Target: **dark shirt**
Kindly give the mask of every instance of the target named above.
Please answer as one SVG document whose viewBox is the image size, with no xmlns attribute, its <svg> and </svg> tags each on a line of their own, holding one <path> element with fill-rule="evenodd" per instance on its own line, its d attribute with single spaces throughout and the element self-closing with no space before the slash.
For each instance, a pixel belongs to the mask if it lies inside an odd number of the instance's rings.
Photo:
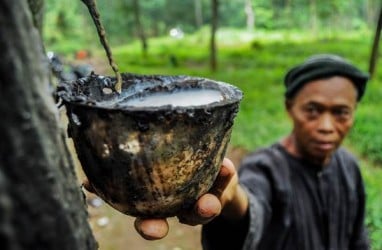
<svg viewBox="0 0 382 250">
<path fill-rule="evenodd" d="M 249 200 L 249 208 L 248 213 L 242 221 L 232 224 L 219 217 L 203 227 L 202 234 L 202 240 L 203 248 L 207 250 L 263 249 L 268 250 L 346 250 L 369 249 L 366 230 L 364 225 L 365 207 L 365 195 L 363 183 L 357 163 L 354 157 L 343 149 L 338 149 L 332 156 L 329 164 L 323 168 L 291 155 L 278 143 L 272 146 L 258 151 L 246 157 L 239 169 L 239 175 L 241 186 L 246 190 Z"/>
</svg>

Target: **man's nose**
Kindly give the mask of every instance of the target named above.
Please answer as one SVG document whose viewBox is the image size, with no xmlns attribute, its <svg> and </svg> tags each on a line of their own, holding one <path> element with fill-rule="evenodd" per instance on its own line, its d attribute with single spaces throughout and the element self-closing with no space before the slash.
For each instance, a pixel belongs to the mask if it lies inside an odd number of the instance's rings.
<svg viewBox="0 0 382 250">
<path fill-rule="evenodd" d="M 320 118 L 318 122 L 318 130 L 321 132 L 325 133 L 329 133 L 333 132 L 335 127 L 334 122 L 334 120 L 331 114 L 329 113 L 323 113 Z"/>
</svg>

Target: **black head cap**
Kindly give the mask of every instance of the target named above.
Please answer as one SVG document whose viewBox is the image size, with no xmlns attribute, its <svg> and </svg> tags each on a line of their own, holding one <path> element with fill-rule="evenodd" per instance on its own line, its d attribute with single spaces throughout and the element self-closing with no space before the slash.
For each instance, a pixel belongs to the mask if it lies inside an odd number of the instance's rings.
<svg viewBox="0 0 382 250">
<path fill-rule="evenodd" d="M 354 84 L 358 93 L 357 100 L 360 101 L 365 91 L 367 82 L 369 78 L 368 74 L 363 72 L 347 60 L 339 56 L 330 54 L 323 54 L 319 55 L 316 55 L 309 58 L 301 64 L 294 67 L 288 71 L 284 79 L 284 83 L 286 87 L 285 97 L 288 99 L 292 98 L 301 88 L 303 86 L 307 83 L 314 80 L 322 79 L 334 76 L 341 76 L 349 78 Z"/>
</svg>

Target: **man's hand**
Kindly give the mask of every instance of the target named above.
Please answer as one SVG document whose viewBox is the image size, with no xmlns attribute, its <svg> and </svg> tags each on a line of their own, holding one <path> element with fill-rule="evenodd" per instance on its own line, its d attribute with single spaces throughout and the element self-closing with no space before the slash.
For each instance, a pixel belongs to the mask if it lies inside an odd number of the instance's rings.
<svg viewBox="0 0 382 250">
<path fill-rule="evenodd" d="M 193 225 L 205 224 L 209 222 L 217 216 L 221 215 L 227 219 L 232 221 L 240 219 L 245 213 L 248 207 L 247 197 L 245 193 L 238 184 L 238 179 L 235 167 L 231 161 L 226 157 L 223 161 L 222 166 L 213 186 L 208 193 L 200 197 L 196 203 L 193 209 L 187 211 L 183 211 L 178 216 L 179 222 L 185 224 L 195 226 Z M 137 218 L 135 221 L 135 228 L 142 237 L 148 240 L 157 240 L 165 237 L 169 231 L 169 227 L 166 219 L 157 219 Z M 94 191 L 88 181 L 85 181 L 83 185 L 88 191 L 93 192 Z"/>
<path fill-rule="evenodd" d="M 247 211 L 248 205 L 247 196 L 238 184 L 238 179 L 235 167 L 231 161 L 227 158 L 225 158 L 218 176 L 210 192 L 200 197 L 196 203 L 193 210 L 183 212 L 178 216 L 180 223 L 191 225 L 206 224 L 219 215 L 223 216 L 229 220 L 237 220 L 243 217 Z M 135 227 L 138 232 L 143 238 L 151 240 L 161 239 L 167 235 L 169 229 L 166 219 L 146 219 L 136 218 Z"/>
</svg>

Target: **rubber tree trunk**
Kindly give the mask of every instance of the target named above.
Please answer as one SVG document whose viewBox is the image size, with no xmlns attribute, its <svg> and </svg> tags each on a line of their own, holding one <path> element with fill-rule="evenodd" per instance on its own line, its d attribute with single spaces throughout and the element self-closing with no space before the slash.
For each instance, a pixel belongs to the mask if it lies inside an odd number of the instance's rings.
<svg viewBox="0 0 382 250">
<path fill-rule="evenodd" d="M 63 131 L 59 126 L 57 110 L 53 101 L 48 79 L 48 64 L 42 49 L 42 43 L 27 1 L 19 0 L 1 0 L 0 5 L 0 48 L 1 52 L 0 69 L 0 112 L 1 116 L 0 129 L 0 249 L 40 249 L 59 250 L 96 249 L 97 247 L 88 223 L 83 195 L 76 180 L 73 164 L 65 144 Z"/>
<path fill-rule="evenodd" d="M 216 71 L 217 67 L 217 57 L 216 38 L 215 40 L 218 23 L 218 0 L 211 0 L 212 13 L 211 28 L 210 48 L 210 67 L 212 71 Z"/>
<path fill-rule="evenodd" d="M 377 63 L 378 54 L 379 48 L 380 39 L 381 35 L 382 23 L 382 8 L 381 6 L 379 14 L 378 21 L 376 28 L 373 45 L 372 49 L 371 54 L 369 65 L 369 72 L 371 77 L 373 77 Z"/>
<path fill-rule="evenodd" d="M 136 28 L 139 38 L 141 42 L 143 55 L 145 56 L 147 55 L 148 45 L 146 36 L 144 30 L 141 20 L 140 8 L 139 1 L 137 0 L 133 0 L 133 9 L 135 22 Z"/>
<path fill-rule="evenodd" d="M 42 30 L 43 24 L 44 4 L 44 0 L 28 0 L 29 8 L 32 14 L 34 26 L 40 31 Z"/>
<path fill-rule="evenodd" d="M 203 24 L 203 18 L 202 5 L 201 0 L 194 0 L 194 5 L 195 19 L 195 23 L 197 28 L 200 28 Z"/>
<path fill-rule="evenodd" d="M 253 7 L 252 0 L 245 0 L 245 5 L 244 9 L 246 14 L 246 26 L 247 30 L 252 31 L 254 30 L 255 24 L 255 15 Z"/>
<path fill-rule="evenodd" d="M 313 33 L 313 34 L 317 34 L 318 28 L 318 20 L 317 5 L 317 1 L 315 0 L 311 0 L 309 1 L 310 17 L 310 23 L 311 29 Z"/>
</svg>

